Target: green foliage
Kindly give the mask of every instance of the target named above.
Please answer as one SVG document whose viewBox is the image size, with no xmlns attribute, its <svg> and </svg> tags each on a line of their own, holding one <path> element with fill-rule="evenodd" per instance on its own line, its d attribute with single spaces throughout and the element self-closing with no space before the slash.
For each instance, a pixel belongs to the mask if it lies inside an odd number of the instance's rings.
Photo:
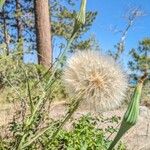
<svg viewBox="0 0 150 150">
<path fill-rule="evenodd" d="M 71 150 L 89 149 L 93 150 L 100 149 L 106 149 L 106 144 L 104 138 L 103 132 L 102 130 L 95 127 L 95 123 L 94 119 L 88 116 L 83 116 L 75 125 L 74 123 L 74 127 L 72 131 L 68 132 L 62 130 L 58 135 L 58 136 L 56 139 L 57 142 L 58 140 L 58 146 L 57 143 L 54 147 L 54 149 L 60 149 L 61 146 L 63 150 L 64 149 Z M 54 142 L 55 144 L 55 141 Z"/>
<path fill-rule="evenodd" d="M 136 81 L 138 77 L 145 72 L 147 72 L 150 76 L 150 39 L 148 38 L 145 39 L 139 42 L 139 45 L 137 49 L 132 49 L 130 52 L 131 57 L 132 55 L 132 59 L 133 60 L 129 61 L 129 66 L 132 72 L 133 72 L 132 75 Z"/>
<path fill-rule="evenodd" d="M 65 6 L 59 2 L 59 0 L 55 1 L 53 1 L 51 2 L 54 7 L 53 6 L 52 17 L 52 23 L 51 21 L 52 27 L 52 32 L 53 36 L 64 38 L 67 42 L 69 40 L 71 35 L 74 28 L 74 22 L 77 15 L 77 13 L 74 9 L 70 10 Z M 80 30 L 77 31 L 75 40 L 73 42 L 71 47 L 70 48 L 72 52 L 75 49 L 81 49 L 79 48 L 85 49 L 89 49 L 90 47 L 90 42 L 91 38 L 84 40 L 81 39 L 81 35 L 85 34 L 90 28 L 96 17 L 97 13 L 98 12 L 92 12 L 90 11 L 86 13 L 85 23 Z"/>
<path fill-rule="evenodd" d="M 133 60 L 129 61 L 129 67 L 131 71 L 131 83 L 133 83 L 133 85 L 137 82 L 138 78 L 145 73 L 147 74 L 148 78 L 145 82 L 143 88 L 142 96 L 141 100 L 142 98 L 142 103 L 148 105 L 150 104 L 150 100 L 149 102 L 150 96 L 150 92 L 149 94 L 150 90 L 149 91 L 150 83 L 150 39 L 148 38 L 147 38 L 143 39 L 143 40 L 139 42 L 139 45 L 137 49 L 132 49 L 130 52 L 131 57 L 132 55 L 132 59 Z M 131 89 L 131 94 L 133 91 L 131 87 Z"/>
<path fill-rule="evenodd" d="M 15 48 L 17 44 L 21 37 L 22 43 L 23 47 L 22 56 L 27 54 L 26 53 L 26 52 L 30 52 L 31 56 L 33 54 L 36 49 L 36 36 L 34 26 L 34 1 L 28 0 L 22 0 L 20 1 L 12 0 L 10 1 L 5 1 L 4 9 L 5 13 L 6 14 L 0 16 L 1 26 L 0 31 L 2 34 L 0 41 L 0 43 L 7 43 L 4 36 L 4 32 L 6 32 L 8 37 L 7 36 L 9 43 L 9 49 L 10 51 L 14 51 L 14 46 Z M 67 41 L 68 41 L 71 35 L 74 28 L 74 23 L 77 12 L 75 9 L 76 2 L 71 0 L 66 0 L 65 2 L 60 0 L 49 0 L 50 8 L 51 22 L 51 26 L 52 40 L 56 38 L 64 44 L 64 38 L 66 42 Z M 73 42 L 76 48 L 81 41 L 83 45 L 83 43 L 85 39 L 82 39 L 81 35 L 86 34 L 86 33 L 90 28 L 94 21 L 97 13 L 95 12 L 90 11 L 86 13 L 86 22 L 82 29 L 80 29 L 80 30 L 76 36 L 76 42 Z M 4 31 L 4 24 L 3 22 L 5 18 L 7 23 L 6 25 L 6 29 Z M 4 0 L 0 0 L 0 5 L 2 5 Z M 16 10 L 16 1 L 18 4 L 18 10 Z M 20 33 L 19 38 L 16 34 Z M 87 38 L 86 42 L 91 39 Z M 14 32 L 9 32 L 13 30 Z M 18 23 L 16 22 L 18 19 Z M 1 54 L 2 50 L 0 50 Z"/>
<path fill-rule="evenodd" d="M 55 138 L 51 144 L 49 141 L 49 136 L 56 127 L 57 129 L 57 123 L 48 131 L 36 142 L 28 147 L 26 148 L 29 150 L 37 149 L 54 150 L 63 150 L 61 149 L 68 150 L 107 150 L 108 147 L 111 141 L 107 138 L 108 134 L 110 134 L 108 131 L 110 127 L 108 126 L 104 128 L 102 128 L 98 127 L 98 123 L 103 123 L 107 120 L 107 123 L 113 123 L 115 124 L 114 125 L 118 124 L 118 117 L 115 116 L 111 118 L 109 118 L 93 117 L 89 114 L 88 114 L 74 121 L 72 125 L 72 129 L 69 130 L 61 129 L 58 134 Z M 13 139 L 19 139 L 20 135 L 22 134 L 21 129 L 23 124 L 17 124 L 14 122 L 12 122 L 10 130 L 13 132 Z M 12 149 L 12 146 L 13 148 L 15 144 L 12 139 L 10 143 L 9 144 L 9 140 L 7 141 L 6 139 L 1 141 L 2 143 L 6 143 L 3 146 L 7 149 Z M 116 149 L 117 150 L 126 150 L 124 143 L 120 143 Z M 113 129 L 113 133 L 117 131 L 112 127 Z M 31 130 L 31 133 L 35 131 Z M 114 119 L 115 117 L 115 123 L 114 123 Z M 2 148 L 2 145 L 1 146 L 0 148 Z"/>
<path fill-rule="evenodd" d="M 102 150 L 106 150 L 110 142 L 106 137 L 107 129 L 109 128 L 108 126 L 105 130 L 101 128 L 97 127 L 97 123 L 102 121 L 100 120 L 102 119 L 95 117 L 97 118 L 95 118 L 90 115 L 85 115 L 87 116 L 83 116 L 77 121 L 73 124 L 73 128 L 71 131 L 61 130 L 53 143 L 53 146 L 51 145 L 52 150 L 53 149 L 57 149 L 76 150 L 97 150 L 101 149 Z M 112 120 L 110 119 L 109 120 L 112 124 Z M 120 150 L 124 150 L 122 147 Z M 119 146 L 118 149 L 120 146 L 119 144 Z M 52 147 L 54 146 L 54 148 L 53 148 Z"/>
<path fill-rule="evenodd" d="M 27 97 L 27 85 L 26 83 L 28 79 L 30 87 L 34 88 L 34 92 L 32 89 L 32 97 L 36 97 L 40 95 L 38 94 L 44 92 L 43 87 L 45 86 L 49 79 L 52 73 L 49 71 L 47 72 L 47 70 L 43 66 L 34 64 L 27 64 L 23 63 L 20 59 L 20 55 L 17 53 L 13 53 L 8 56 L 1 56 L 0 61 L 0 86 L 1 90 L 6 91 L 2 93 L 1 97 L 3 97 L 3 102 L 8 101 L 16 101 L 24 98 Z M 53 84 L 53 93 L 49 99 L 57 99 L 57 100 L 61 99 L 65 97 L 65 94 L 63 86 L 61 80 L 62 71 L 60 70 L 59 70 L 55 73 L 55 77 L 57 81 Z M 46 75 L 44 75 L 45 73 L 46 71 Z M 36 82 L 38 83 L 36 86 Z"/>
</svg>

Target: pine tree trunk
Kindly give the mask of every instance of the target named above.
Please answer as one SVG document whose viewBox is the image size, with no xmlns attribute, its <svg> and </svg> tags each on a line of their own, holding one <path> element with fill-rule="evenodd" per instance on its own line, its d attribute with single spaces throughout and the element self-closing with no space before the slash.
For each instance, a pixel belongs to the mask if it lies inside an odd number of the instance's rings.
<svg viewBox="0 0 150 150">
<path fill-rule="evenodd" d="M 22 36 L 21 35 L 21 27 L 20 16 L 21 10 L 19 2 L 19 0 L 16 0 L 16 19 L 17 33 L 17 42 L 19 42 L 19 40 Z"/>
<path fill-rule="evenodd" d="M 5 12 L 5 7 L 3 7 L 3 26 L 4 38 L 4 42 L 6 45 L 6 53 L 5 51 L 6 55 L 9 55 L 9 48 L 10 38 L 7 30 L 7 26 Z"/>
<path fill-rule="evenodd" d="M 15 0 L 16 4 L 16 21 L 17 35 L 17 43 L 18 47 L 17 45 L 18 50 L 20 53 L 19 54 L 20 60 L 23 60 L 23 39 L 22 32 L 23 28 L 22 30 L 23 27 L 20 19 L 20 14 L 22 14 L 21 6 L 20 5 L 20 1 L 19 0 Z"/>
<path fill-rule="evenodd" d="M 52 58 L 51 38 L 51 29 L 50 20 L 49 9 L 48 0 L 34 0 L 35 19 L 36 35 L 37 45 L 38 59 L 38 63 L 41 64 L 47 68 L 51 66 Z"/>
</svg>

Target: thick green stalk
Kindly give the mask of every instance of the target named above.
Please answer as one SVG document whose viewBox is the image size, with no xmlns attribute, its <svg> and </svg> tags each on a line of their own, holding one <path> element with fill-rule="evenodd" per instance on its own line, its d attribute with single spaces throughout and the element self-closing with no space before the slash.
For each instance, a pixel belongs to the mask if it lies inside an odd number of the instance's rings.
<svg viewBox="0 0 150 150">
<path fill-rule="evenodd" d="M 137 85 L 134 91 L 134 93 L 132 97 L 131 101 L 125 114 L 123 119 L 119 130 L 115 138 L 112 142 L 109 148 L 108 149 L 108 150 L 112 150 L 117 143 L 121 138 L 131 127 L 135 125 L 138 119 L 139 113 L 139 106 L 142 90 L 143 84 L 144 83 L 140 81 Z"/>
</svg>

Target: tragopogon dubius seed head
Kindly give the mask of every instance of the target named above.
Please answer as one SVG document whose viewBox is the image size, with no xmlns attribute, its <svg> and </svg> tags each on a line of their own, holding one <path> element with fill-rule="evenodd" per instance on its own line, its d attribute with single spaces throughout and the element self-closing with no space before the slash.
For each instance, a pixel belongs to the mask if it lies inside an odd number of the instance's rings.
<svg viewBox="0 0 150 150">
<path fill-rule="evenodd" d="M 95 108 L 97 111 L 101 111 L 111 109 L 113 109 L 117 107 L 121 104 L 124 99 L 124 98 L 128 83 L 127 80 L 125 73 L 121 70 L 120 66 L 109 56 L 102 55 L 95 51 L 81 51 L 77 52 L 68 60 L 66 68 L 65 67 L 63 78 L 65 86 L 67 91 L 70 96 L 78 95 L 82 92 L 83 103 L 86 105 L 91 106 L 91 108 Z"/>
</svg>

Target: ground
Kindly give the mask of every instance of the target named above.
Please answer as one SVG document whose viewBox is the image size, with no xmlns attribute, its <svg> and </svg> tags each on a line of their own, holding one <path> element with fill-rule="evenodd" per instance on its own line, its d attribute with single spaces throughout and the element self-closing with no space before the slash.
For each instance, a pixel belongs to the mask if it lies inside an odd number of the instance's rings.
<svg viewBox="0 0 150 150">
<path fill-rule="evenodd" d="M 124 136 L 123 141 L 127 146 L 127 149 L 130 150 L 150 150 L 150 110 L 149 108 L 145 106 L 141 106 L 140 109 L 140 114 L 138 122 L 134 127 L 130 129 L 128 133 Z M 16 103 L 14 104 L 0 104 L 1 105 L 0 110 L 0 126 L 4 126 L 10 121 L 11 121 L 13 115 L 18 106 L 18 104 Z M 51 117 L 57 119 L 64 115 L 64 114 L 66 111 L 66 107 L 65 103 L 56 103 L 52 105 L 51 110 Z M 110 116 L 115 115 L 120 116 L 122 117 L 126 109 L 127 108 L 120 108 L 120 109 L 112 111 L 104 112 L 103 115 L 106 116 Z M 75 113 L 73 116 L 73 118 L 78 118 L 84 114 L 87 114 L 88 112 L 89 111 L 85 110 L 82 108 L 75 112 Z M 68 129 L 71 128 L 71 122 L 64 127 Z M 105 125 L 101 125 L 99 126 L 103 126 Z"/>
</svg>

